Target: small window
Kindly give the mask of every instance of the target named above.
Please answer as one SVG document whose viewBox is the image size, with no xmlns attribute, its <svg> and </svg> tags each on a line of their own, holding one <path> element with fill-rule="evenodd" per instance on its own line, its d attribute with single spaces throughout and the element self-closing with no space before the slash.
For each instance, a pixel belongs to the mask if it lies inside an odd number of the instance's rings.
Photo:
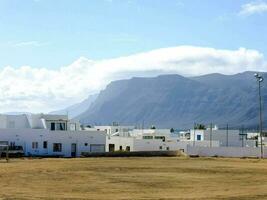
<svg viewBox="0 0 267 200">
<path fill-rule="evenodd" d="M 88 143 L 84 143 L 84 146 L 88 146 Z"/>
<path fill-rule="evenodd" d="M 153 136 L 143 136 L 143 139 L 153 139 Z"/>
<path fill-rule="evenodd" d="M 166 150 L 169 151 L 169 147 L 167 147 Z"/>
<path fill-rule="evenodd" d="M 75 131 L 76 129 L 76 124 L 75 123 L 71 123 L 70 125 L 70 129 L 71 131 Z"/>
<path fill-rule="evenodd" d="M 56 123 L 56 130 L 62 130 L 60 131 L 66 130 L 65 125 L 65 123 Z"/>
<path fill-rule="evenodd" d="M 51 124 L 51 130 L 55 130 L 55 123 L 53 121 Z"/>
<path fill-rule="evenodd" d="M 154 139 L 161 139 L 164 143 L 165 141 L 165 136 L 155 136 Z"/>
<path fill-rule="evenodd" d="M 159 146 L 159 149 L 162 150 L 162 146 Z"/>
<path fill-rule="evenodd" d="M 32 142 L 32 149 L 38 149 L 38 142 Z"/>
<path fill-rule="evenodd" d="M 47 141 L 44 141 L 43 144 L 43 148 L 46 149 L 47 149 Z"/>
<path fill-rule="evenodd" d="M 197 135 L 197 141 L 200 141 L 201 139 L 201 135 Z"/>
<path fill-rule="evenodd" d="M 60 143 L 54 143 L 53 146 L 53 152 L 62 152 L 62 144 Z"/>
<path fill-rule="evenodd" d="M 130 146 L 126 146 L 126 151 L 130 151 Z"/>
<path fill-rule="evenodd" d="M 124 150 L 122 148 L 122 146 L 119 147 L 120 151 Z"/>
</svg>

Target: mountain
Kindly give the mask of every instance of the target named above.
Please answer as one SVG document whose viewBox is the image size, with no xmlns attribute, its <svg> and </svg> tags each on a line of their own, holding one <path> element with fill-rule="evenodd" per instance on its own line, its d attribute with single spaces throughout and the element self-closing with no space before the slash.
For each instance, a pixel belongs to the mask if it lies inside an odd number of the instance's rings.
<svg viewBox="0 0 267 200">
<path fill-rule="evenodd" d="M 254 72 L 246 72 L 233 75 L 211 74 L 202 76 L 185 78 L 179 75 L 163 75 L 151 78 L 134 78 L 127 80 L 114 81 L 107 86 L 105 90 L 101 91 L 97 98 L 88 109 L 77 117 L 83 124 L 110 124 L 117 121 L 121 124 L 131 124 L 135 125 L 140 124 L 144 121 L 146 127 L 153 125 L 160 128 L 169 128 L 171 127 L 183 129 L 192 127 L 194 122 L 207 124 L 212 123 L 225 127 L 228 122 L 231 127 L 238 127 L 242 125 L 246 127 L 257 127 L 258 121 L 258 96 L 257 83 L 254 76 Z M 267 91 L 266 82 L 263 82 L 262 92 L 264 103 L 267 99 Z M 262 74 L 267 81 L 266 73 L 262 73 Z M 265 108 L 263 114 L 267 114 Z"/>
<path fill-rule="evenodd" d="M 90 96 L 81 102 L 70 106 L 64 109 L 50 112 L 50 114 L 68 114 L 70 118 L 73 118 L 79 115 L 89 108 L 92 103 L 93 102 L 95 101 L 98 95 L 99 94 L 96 94 L 92 95 L 88 95 Z"/>
</svg>

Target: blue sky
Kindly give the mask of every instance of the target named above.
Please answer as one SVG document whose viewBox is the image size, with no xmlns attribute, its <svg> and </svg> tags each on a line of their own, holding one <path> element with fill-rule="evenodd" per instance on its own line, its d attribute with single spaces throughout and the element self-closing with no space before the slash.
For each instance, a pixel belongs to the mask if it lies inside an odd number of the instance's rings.
<svg viewBox="0 0 267 200">
<path fill-rule="evenodd" d="M 81 101 L 91 94 L 97 93 L 112 81 L 137 76 L 155 76 L 160 74 L 175 73 L 186 76 L 193 76 L 214 73 L 233 74 L 248 70 L 267 71 L 267 0 L 105 0 L 0 0 L 0 112 L 24 111 L 31 112 L 47 112 L 64 108 L 70 105 Z"/>
<path fill-rule="evenodd" d="M 236 49 L 240 47 L 255 49 L 266 55 L 267 51 L 267 12 L 258 13 L 248 16 L 239 16 L 241 6 L 252 1 L 228 0 L 216 1 L 210 0 L 94 0 L 0 0 L 0 67 L 10 66 L 17 67 L 24 65 L 29 65 L 35 67 L 57 68 L 69 64 L 81 56 L 96 60 L 122 56 L 159 48 L 181 45 L 187 45 L 204 46 L 223 49 Z"/>
</svg>

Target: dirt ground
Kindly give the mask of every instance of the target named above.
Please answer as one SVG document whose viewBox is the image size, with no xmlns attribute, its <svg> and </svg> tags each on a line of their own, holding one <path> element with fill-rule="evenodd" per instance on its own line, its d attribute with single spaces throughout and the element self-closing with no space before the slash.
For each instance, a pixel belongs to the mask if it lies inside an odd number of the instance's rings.
<svg viewBox="0 0 267 200">
<path fill-rule="evenodd" d="M 89 158 L 67 159 L 11 159 L 9 163 L 5 163 L 2 159 L 0 162 L 0 199 L 100 199 L 104 200 L 117 199 L 140 199 L 144 200 L 153 199 L 161 200 L 180 199 L 242 199 L 267 199 L 267 160 L 247 159 L 198 158 L 165 157 L 143 158 L 135 158 Z"/>
</svg>

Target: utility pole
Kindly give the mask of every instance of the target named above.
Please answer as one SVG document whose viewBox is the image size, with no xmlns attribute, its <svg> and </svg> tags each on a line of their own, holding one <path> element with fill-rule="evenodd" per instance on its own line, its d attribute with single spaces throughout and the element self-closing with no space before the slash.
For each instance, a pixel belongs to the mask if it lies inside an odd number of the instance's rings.
<svg viewBox="0 0 267 200">
<path fill-rule="evenodd" d="M 212 122 L 210 125 L 210 147 L 212 147 Z"/>
<path fill-rule="evenodd" d="M 193 128 L 194 133 L 193 146 L 195 146 L 195 135 L 196 123 L 194 123 L 194 130 Z"/>
<path fill-rule="evenodd" d="M 254 75 L 258 82 L 258 87 L 259 103 L 259 132 L 260 136 L 261 150 L 261 158 L 263 158 L 264 157 L 263 152 L 263 138 L 262 138 L 263 136 L 262 131 L 263 127 L 262 116 L 262 104 L 261 89 L 261 84 L 263 81 L 264 80 L 262 76 L 261 76 L 257 73 Z"/>
<path fill-rule="evenodd" d="M 242 139 L 242 147 L 244 147 L 244 126 L 243 124 L 241 129 Z"/>
<path fill-rule="evenodd" d="M 226 145 L 228 148 L 229 144 L 229 127 L 227 123 L 226 130 Z"/>
</svg>

